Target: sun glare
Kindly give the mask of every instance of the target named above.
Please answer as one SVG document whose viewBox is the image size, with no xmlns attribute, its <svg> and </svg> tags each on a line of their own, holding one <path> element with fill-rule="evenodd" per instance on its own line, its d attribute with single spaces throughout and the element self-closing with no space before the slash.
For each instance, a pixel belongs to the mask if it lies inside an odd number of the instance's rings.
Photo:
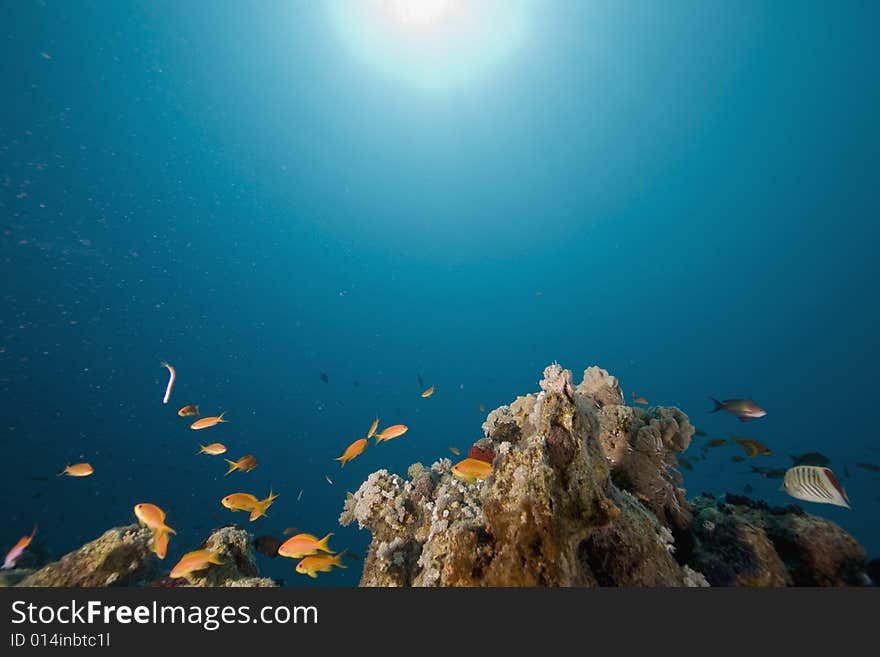
<svg viewBox="0 0 880 657">
<path fill-rule="evenodd" d="M 330 3 L 333 21 L 345 47 L 360 61 L 375 71 L 426 91 L 441 92 L 457 88 L 482 77 L 506 61 L 524 43 L 533 7 L 539 0 L 337 0 Z"/>
</svg>

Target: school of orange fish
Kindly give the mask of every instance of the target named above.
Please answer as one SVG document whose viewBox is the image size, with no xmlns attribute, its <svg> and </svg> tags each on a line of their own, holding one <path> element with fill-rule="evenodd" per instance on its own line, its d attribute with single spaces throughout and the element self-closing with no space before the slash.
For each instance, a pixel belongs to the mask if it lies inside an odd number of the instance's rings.
<svg viewBox="0 0 880 657">
<path fill-rule="evenodd" d="M 281 544 L 276 551 L 278 556 L 299 560 L 295 567 L 296 572 L 314 578 L 321 572 L 330 572 L 333 567 L 347 568 L 341 561 L 348 551 L 336 552 L 329 547 L 330 532 L 320 539 L 310 533 L 296 533 Z M 134 505 L 133 511 L 140 525 L 151 531 L 151 550 L 160 559 L 165 559 L 171 536 L 177 532 L 166 523 L 166 512 L 153 503 L 143 502 Z M 404 435 L 409 429 L 405 424 L 394 424 L 380 430 L 377 416 L 370 426 L 366 436 L 351 443 L 336 460 L 340 462 L 342 467 L 365 451 L 372 437 L 376 445 Z M 271 490 L 263 500 L 250 493 L 238 492 L 227 495 L 221 499 L 222 506 L 234 512 L 243 511 L 248 513 L 251 522 L 263 517 L 278 495 Z M 217 551 L 202 549 L 186 553 L 170 571 L 169 578 L 184 578 L 190 581 L 193 574 L 223 563 Z M 470 456 L 451 468 L 456 477 L 470 483 L 487 478 L 491 470 L 491 457 L 475 458 Z M 21 538 L 7 554 L 2 569 L 12 569 L 36 534 L 38 528 L 34 526 L 32 533 Z M 255 469 L 259 463 L 254 455 L 249 454 L 234 460 L 224 459 L 229 467 L 224 477 L 236 471 L 245 473 Z M 58 476 L 86 477 L 95 473 L 90 463 L 67 464 Z M 224 412 L 217 416 L 207 416 L 196 419 L 190 425 L 190 430 L 204 430 L 227 422 Z M 214 442 L 200 446 L 196 455 L 220 456 L 228 452 L 224 443 Z M 169 377 L 162 404 L 169 402 L 177 374 L 173 366 L 163 361 L 160 365 L 168 369 Z M 199 417 L 199 405 L 189 404 L 176 411 L 179 417 Z M 422 398 L 431 397 L 435 391 L 433 384 L 421 393 Z M 460 454 L 458 449 L 451 447 L 453 454 Z M 325 476 L 329 484 L 333 483 L 329 476 Z M 292 527 L 285 534 L 294 532 Z"/>
</svg>

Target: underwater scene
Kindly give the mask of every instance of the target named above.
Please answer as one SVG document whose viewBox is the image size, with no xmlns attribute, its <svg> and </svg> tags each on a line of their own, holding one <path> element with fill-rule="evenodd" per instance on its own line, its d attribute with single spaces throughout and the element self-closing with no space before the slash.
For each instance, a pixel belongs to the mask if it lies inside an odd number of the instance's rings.
<svg viewBox="0 0 880 657">
<path fill-rule="evenodd" d="M 366 0 L 215 2 L 45 0 L 2 3 L 0 102 L 0 417 L 4 462 L 0 586 L 332 586 L 870 586 L 880 582 L 880 447 L 872 409 L 879 367 L 877 294 L 880 199 L 880 61 L 875 35 L 880 9 L 875 3 L 546 0 Z"/>
</svg>

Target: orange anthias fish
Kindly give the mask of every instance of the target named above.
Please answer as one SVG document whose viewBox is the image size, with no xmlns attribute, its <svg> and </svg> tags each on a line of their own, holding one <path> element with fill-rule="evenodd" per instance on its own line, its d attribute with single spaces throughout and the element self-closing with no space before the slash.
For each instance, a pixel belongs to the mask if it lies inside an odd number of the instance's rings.
<svg viewBox="0 0 880 657">
<path fill-rule="evenodd" d="M 257 467 L 257 459 L 252 455 L 242 456 L 238 461 L 232 461 L 228 459 L 225 459 L 230 466 L 228 472 L 223 476 L 226 476 L 237 470 L 244 472 L 250 471 Z"/>
<path fill-rule="evenodd" d="M 366 437 L 368 439 L 375 435 L 378 427 L 379 421 L 379 417 L 377 416 L 371 425 L 368 433 Z"/>
<path fill-rule="evenodd" d="M 0 570 L 8 570 L 14 568 L 17 561 L 28 546 L 29 546 L 33 539 L 37 530 L 37 526 L 35 524 L 32 533 L 28 536 L 22 536 L 19 540 L 10 550 L 7 554 Z"/>
<path fill-rule="evenodd" d="M 221 504 L 225 507 L 233 511 L 246 511 L 250 512 L 249 520 L 253 521 L 259 518 L 267 515 L 266 511 L 278 496 L 270 488 L 270 492 L 266 499 L 260 500 L 253 495 L 246 493 L 234 493 L 226 496 L 221 500 Z"/>
<path fill-rule="evenodd" d="M 220 423 L 226 423 L 229 421 L 222 419 L 225 415 L 225 411 L 218 416 L 206 417 L 197 420 L 189 427 L 194 430 L 199 430 L 215 426 Z"/>
<path fill-rule="evenodd" d="M 421 395 L 422 398 L 427 398 L 433 395 L 435 391 L 435 387 L 436 386 L 432 385 L 424 391 Z"/>
<path fill-rule="evenodd" d="M 383 441 L 387 441 L 400 436 L 407 432 L 408 428 L 406 425 L 398 424 L 386 428 L 380 433 L 376 435 L 376 444 L 377 444 Z"/>
<path fill-rule="evenodd" d="M 333 566 L 341 568 L 348 568 L 341 561 L 342 553 L 334 555 L 328 554 L 307 556 L 298 563 L 296 567 L 296 571 L 301 574 L 305 574 L 313 578 L 317 578 L 317 572 L 330 572 Z"/>
<path fill-rule="evenodd" d="M 484 404 L 479 404 L 479 408 L 480 412 L 485 412 L 486 408 Z"/>
<path fill-rule="evenodd" d="M 214 456 L 219 455 L 226 453 L 227 449 L 224 444 L 218 443 L 212 443 L 208 445 L 200 445 L 200 451 L 196 454 L 206 454 Z"/>
<path fill-rule="evenodd" d="M 317 554 L 318 552 L 333 553 L 328 544 L 329 539 L 333 534 L 329 533 L 321 539 L 319 539 L 313 535 L 304 533 L 293 536 L 282 544 L 278 551 L 279 556 L 294 558 L 299 558 Z"/>
<path fill-rule="evenodd" d="M 166 556 L 170 535 L 177 532 L 165 523 L 166 514 L 162 509 L 155 505 L 150 503 L 139 503 L 134 506 L 134 513 L 138 519 L 139 523 L 149 528 L 153 534 L 153 551 L 161 560 Z"/>
<path fill-rule="evenodd" d="M 178 415 L 181 417 L 195 416 L 199 414 L 199 409 L 198 405 L 193 404 L 185 406 L 178 411 Z"/>
<path fill-rule="evenodd" d="M 72 465 L 67 465 L 63 471 L 57 474 L 58 476 L 67 475 L 73 477 L 83 477 L 90 476 L 94 471 L 93 467 L 87 463 L 80 463 Z"/>
<path fill-rule="evenodd" d="M 224 563 L 220 558 L 216 551 L 204 549 L 190 552 L 184 555 L 171 571 L 169 577 L 174 578 L 188 578 L 192 573 L 203 570 L 213 564 L 221 565 Z"/>
<path fill-rule="evenodd" d="M 357 457 L 365 450 L 368 445 L 368 441 L 365 437 L 355 441 L 347 447 L 342 455 L 334 460 L 341 461 L 341 467 L 344 467 L 345 463 Z"/>
<path fill-rule="evenodd" d="M 473 458 L 466 458 L 452 467 L 452 473 L 457 477 L 471 484 L 477 481 L 486 479 L 492 471 L 492 464 L 485 461 Z"/>
<path fill-rule="evenodd" d="M 461 453 L 459 449 L 455 447 L 449 447 L 450 452 L 457 456 Z"/>
</svg>

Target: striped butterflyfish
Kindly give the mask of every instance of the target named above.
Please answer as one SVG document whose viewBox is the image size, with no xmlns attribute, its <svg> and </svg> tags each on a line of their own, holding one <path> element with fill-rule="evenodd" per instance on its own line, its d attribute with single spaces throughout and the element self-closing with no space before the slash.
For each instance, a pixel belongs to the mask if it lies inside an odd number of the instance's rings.
<svg viewBox="0 0 880 657">
<path fill-rule="evenodd" d="M 849 500 L 845 491 L 832 471 L 825 467 L 801 465 L 788 469 L 785 474 L 782 489 L 796 499 L 818 503 L 825 503 L 850 508 Z"/>
</svg>

